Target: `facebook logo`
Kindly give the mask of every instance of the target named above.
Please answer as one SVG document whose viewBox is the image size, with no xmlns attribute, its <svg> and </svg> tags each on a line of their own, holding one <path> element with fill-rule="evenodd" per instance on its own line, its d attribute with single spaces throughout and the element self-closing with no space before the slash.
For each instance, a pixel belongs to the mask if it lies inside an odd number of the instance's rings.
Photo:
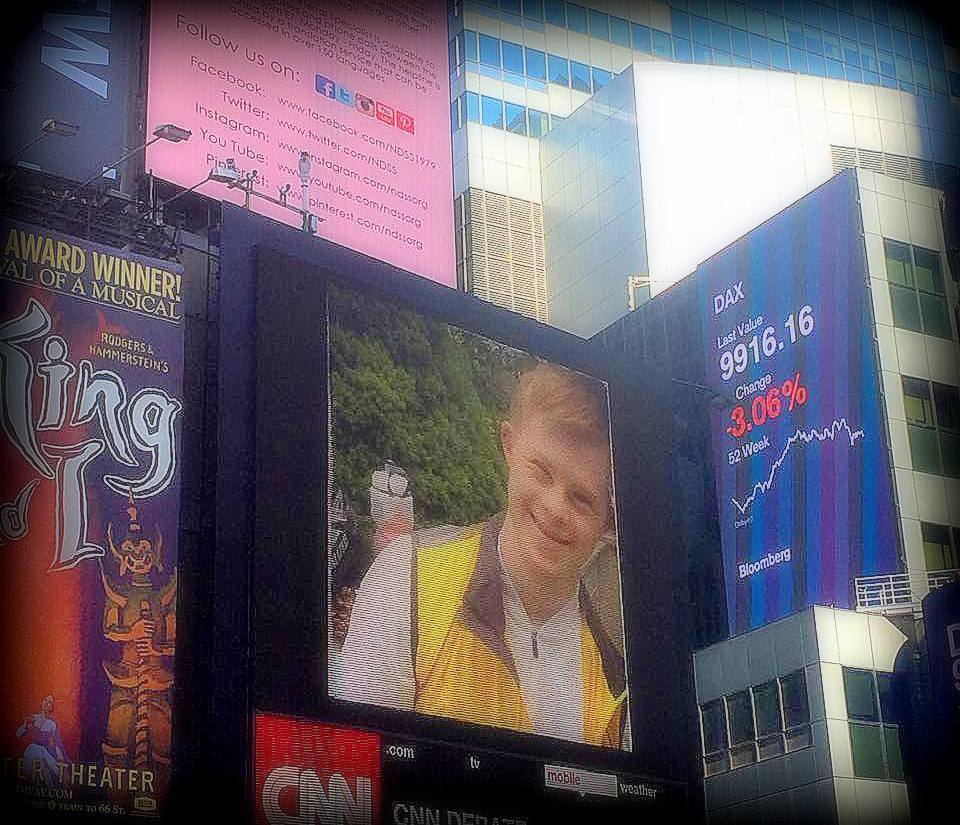
<svg viewBox="0 0 960 825">
<path fill-rule="evenodd" d="M 337 87 L 335 81 L 318 74 L 316 77 L 316 91 L 320 94 L 332 99 L 337 99 Z"/>
</svg>

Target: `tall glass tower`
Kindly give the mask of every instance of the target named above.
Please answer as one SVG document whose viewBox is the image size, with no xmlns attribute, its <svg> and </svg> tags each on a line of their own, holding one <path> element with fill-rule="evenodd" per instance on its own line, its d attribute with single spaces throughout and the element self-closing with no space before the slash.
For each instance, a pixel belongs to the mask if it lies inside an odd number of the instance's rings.
<svg viewBox="0 0 960 825">
<path fill-rule="evenodd" d="M 953 122 L 960 125 L 960 44 L 938 18 L 908 0 L 668 0 L 599 0 L 578 3 L 550 0 L 452 0 L 448 7 L 458 280 L 461 289 L 544 322 L 548 320 L 540 168 L 540 137 L 635 61 L 665 61 L 776 70 L 881 86 L 949 103 Z"/>
</svg>

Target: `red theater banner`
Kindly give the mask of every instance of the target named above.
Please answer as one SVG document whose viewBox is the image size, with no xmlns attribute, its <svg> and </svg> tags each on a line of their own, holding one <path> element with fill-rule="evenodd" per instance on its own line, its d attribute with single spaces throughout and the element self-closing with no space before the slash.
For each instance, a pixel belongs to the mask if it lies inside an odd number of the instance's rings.
<svg viewBox="0 0 960 825">
<path fill-rule="evenodd" d="M 0 765 L 3 796 L 23 808 L 91 814 L 160 813 L 171 772 L 171 714 L 176 626 L 182 364 L 183 358 L 182 269 L 172 263 L 136 256 L 35 227 L 0 220 L 3 257 L 0 272 L 0 371 L 2 475 L 0 479 L 0 573 L 5 593 L 0 605 L 4 699 L 0 708 Z"/>
</svg>

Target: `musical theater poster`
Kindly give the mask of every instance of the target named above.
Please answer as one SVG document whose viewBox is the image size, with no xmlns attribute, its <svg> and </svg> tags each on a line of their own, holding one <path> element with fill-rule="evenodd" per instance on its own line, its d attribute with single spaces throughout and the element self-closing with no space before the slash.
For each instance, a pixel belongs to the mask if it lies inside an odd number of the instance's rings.
<svg viewBox="0 0 960 825">
<path fill-rule="evenodd" d="M 0 269 L 0 378 L 2 474 L 0 478 L 0 629 L 0 668 L 4 674 L 0 713 L 0 795 L 20 809 L 104 815 L 160 815 L 170 779 L 173 689 L 176 634 L 183 350 L 182 267 L 169 262 L 141 257 L 39 228 L 1 220 L 2 265 Z"/>
</svg>

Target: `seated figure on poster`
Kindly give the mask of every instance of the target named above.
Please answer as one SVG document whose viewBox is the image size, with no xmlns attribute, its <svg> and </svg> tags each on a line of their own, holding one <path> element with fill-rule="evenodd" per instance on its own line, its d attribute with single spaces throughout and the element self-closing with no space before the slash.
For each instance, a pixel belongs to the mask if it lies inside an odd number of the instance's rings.
<svg viewBox="0 0 960 825">
<path fill-rule="evenodd" d="M 506 509 L 483 524 L 436 532 L 428 542 L 417 542 L 411 533 L 395 537 L 377 556 L 358 589 L 340 659 L 335 697 L 614 748 L 629 748 L 624 658 L 607 633 L 583 578 L 589 562 L 601 549 L 615 543 L 606 388 L 592 378 L 542 362 L 521 376 L 499 434 L 507 471 Z"/>
<path fill-rule="evenodd" d="M 41 701 L 40 712 L 28 715 L 17 729 L 16 734 L 18 738 L 25 738 L 29 740 L 22 756 L 32 776 L 38 764 L 46 785 L 51 786 L 59 782 L 59 770 L 58 763 L 69 763 L 62 740 L 58 722 L 52 717 L 55 705 L 53 694 L 47 694 Z"/>
</svg>

